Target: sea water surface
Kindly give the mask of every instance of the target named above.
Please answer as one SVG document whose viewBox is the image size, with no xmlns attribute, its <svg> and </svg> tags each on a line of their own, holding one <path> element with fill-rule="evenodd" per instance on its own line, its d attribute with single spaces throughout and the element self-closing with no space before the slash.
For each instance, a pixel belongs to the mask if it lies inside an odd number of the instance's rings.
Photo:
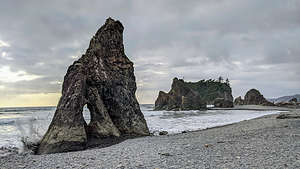
<svg viewBox="0 0 300 169">
<path fill-rule="evenodd" d="M 151 132 L 156 134 L 160 131 L 167 131 L 171 134 L 179 133 L 183 131 L 190 131 L 225 125 L 255 118 L 266 115 L 278 113 L 280 111 L 264 111 L 242 110 L 217 110 L 195 111 L 153 111 L 153 105 L 149 104 L 140 105 L 140 106 Z M 0 156 L 6 155 L 7 150 L 14 150 L 20 152 L 24 152 L 24 147 L 22 140 L 33 142 L 38 142 L 46 132 L 54 114 L 56 107 L 20 107 L 18 108 L 0 108 Z M 87 123 L 90 121 L 90 115 L 88 109 L 84 106 L 84 117 Z"/>
</svg>

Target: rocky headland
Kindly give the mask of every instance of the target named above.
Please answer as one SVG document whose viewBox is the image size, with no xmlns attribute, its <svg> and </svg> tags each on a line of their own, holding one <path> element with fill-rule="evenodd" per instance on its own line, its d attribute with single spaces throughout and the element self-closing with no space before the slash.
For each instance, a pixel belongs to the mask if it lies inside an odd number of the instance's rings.
<svg viewBox="0 0 300 169">
<path fill-rule="evenodd" d="M 62 88 L 62 94 L 52 121 L 38 148 L 37 153 L 42 154 L 63 152 L 79 150 L 83 150 L 92 142 L 96 144 L 107 138 L 113 138 L 125 136 L 142 136 L 149 135 L 149 130 L 135 95 L 136 87 L 133 64 L 124 53 L 123 36 L 123 32 L 124 28 L 121 22 L 108 18 L 105 23 L 92 38 L 86 53 L 69 67 L 65 76 Z M 86 104 L 91 114 L 91 120 L 89 124 L 85 122 L 82 112 Z"/>
<path fill-rule="evenodd" d="M 160 90 L 158 97 L 155 102 L 155 110 L 197 110 L 206 109 L 207 104 L 215 104 L 222 107 L 224 106 L 233 107 L 232 101 L 233 103 L 232 91 L 229 83 L 225 83 L 212 80 L 203 80 L 196 82 L 186 82 L 182 79 L 174 78 L 172 83 L 171 90 L 167 93 Z"/>
</svg>

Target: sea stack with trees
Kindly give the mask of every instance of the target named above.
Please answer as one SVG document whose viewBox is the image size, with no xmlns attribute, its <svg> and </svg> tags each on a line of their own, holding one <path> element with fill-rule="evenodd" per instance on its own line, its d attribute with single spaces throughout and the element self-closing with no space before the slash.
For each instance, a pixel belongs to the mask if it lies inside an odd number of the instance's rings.
<svg viewBox="0 0 300 169">
<path fill-rule="evenodd" d="M 233 107 L 233 101 L 232 92 L 228 78 L 224 83 L 221 75 L 217 81 L 212 79 L 206 80 L 201 80 L 197 82 L 186 82 L 182 79 L 174 78 L 172 83 L 171 90 L 167 93 L 160 91 L 158 97 L 155 102 L 155 106 L 154 110 L 201 110 L 205 109 L 209 103 L 210 105 L 214 104 L 218 107 Z"/>
</svg>

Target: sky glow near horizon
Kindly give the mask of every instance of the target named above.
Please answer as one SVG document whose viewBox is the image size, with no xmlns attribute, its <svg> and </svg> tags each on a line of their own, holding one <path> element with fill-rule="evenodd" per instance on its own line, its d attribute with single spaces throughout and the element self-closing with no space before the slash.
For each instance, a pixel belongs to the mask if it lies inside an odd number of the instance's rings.
<svg viewBox="0 0 300 169">
<path fill-rule="evenodd" d="M 93 35 L 104 23 L 106 18 L 111 17 L 121 21 L 124 27 L 124 42 L 126 55 L 134 62 L 137 85 L 137 97 L 140 103 L 154 103 L 160 89 L 169 92 L 173 77 L 183 78 L 187 81 L 198 81 L 202 79 L 216 79 L 221 76 L 230 80 L 234 97 L 243 96 L 250 88 L 257 88 L 265 97 L 269 98 L 300 93 L 300 49 L 299 45 L 300 33 L 300 1 L 294 0 L 210 0 L 192 0 L 187 2 L 178 0 L 128 1 L 117 0 L 109 1 L 92 1 L 88 4 L 84 1 L 64 0 L 55 0 L 47 2 L 41 2 L 37 0 L 19 1 L 12 0 L 0 3 L 0 89 L 1 95 L 0 106 L 27 106 L 56 105 L 60 96 L 62 81 L 68 67 L 85 52 Z"/>
</svg>

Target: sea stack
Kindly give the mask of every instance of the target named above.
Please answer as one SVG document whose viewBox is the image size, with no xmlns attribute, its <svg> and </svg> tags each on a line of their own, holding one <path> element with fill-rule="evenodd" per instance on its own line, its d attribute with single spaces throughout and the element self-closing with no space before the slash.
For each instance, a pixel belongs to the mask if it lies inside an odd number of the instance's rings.
<svg viewBox="0 0 300 169">
<path fill-rule="evenodd" d="M 140 136 L 149 135 L 149 130 L 135 95 L 136 87 L 133 64 L 124 53 L 123 36 L 123 32 L 124 28 L 120 21 L 116 21 L 108 17 L 105 23 L 92 38 L 86 53 L 69 67 L 65 76 L 62 88 L 62 95 L 59 102 L 54 116 L 50 125 L 39 146 L 37 153 L 42 154 L 63 152 L 81 150 L 85 149 L 90 139 L 96 139 L 100 140 L 104 138 L 128 136 Z M 89 124 L 85 122 L 82 112 L 86 104 L 91 114 L 91 120 Z"/>
<path fill-rule="evenodd" d="M 166 93 L 162 91 L 159 92 L 159 95 L 155 102 L 155 110 L 176 110 L 174 111 L 183 110 L 195 110 L 206 109 L 206 104 L 204 101 L 197 92 L 193 90 L 188 86 L 185 83 L 183 79 L 174 78 L 172 84 L 171 90 L 167 93 Z"/>
<path fill-rule="evenodd" d="M 243 105 L 244 103 L 244 101 L 240 95 L 239 97 L 237 97 L 234 101 L 234 105 Z"/>
<path fill-rule="evenodd" d="M 182 79 L 174 78 L 172 83 L 171 90 L 167 93 L 160 91 L 158 97 L 155 102 L 155 110 L 199 110 L 206 109 L 206 104 L 214 104 L 215 99 L 222 99 L 223 104 L 217 104 L 223 107 L 233 107 L 232 101 L 233 102 L 232 92 L 231 88 L 229 84 L 212 80 L 203 80 L 196 82 L 186 82 Z"/>
<path fill-rule="evenodd" d="M 244 98 L 244 104 L 247 105 L 257 105 L 270 106 L 274 106 L 274 104 L 266 100 L 262 94 L 257 90 L 256 89 L 253 89 L 249 90 L 246 94 Z"/>
</svg>

